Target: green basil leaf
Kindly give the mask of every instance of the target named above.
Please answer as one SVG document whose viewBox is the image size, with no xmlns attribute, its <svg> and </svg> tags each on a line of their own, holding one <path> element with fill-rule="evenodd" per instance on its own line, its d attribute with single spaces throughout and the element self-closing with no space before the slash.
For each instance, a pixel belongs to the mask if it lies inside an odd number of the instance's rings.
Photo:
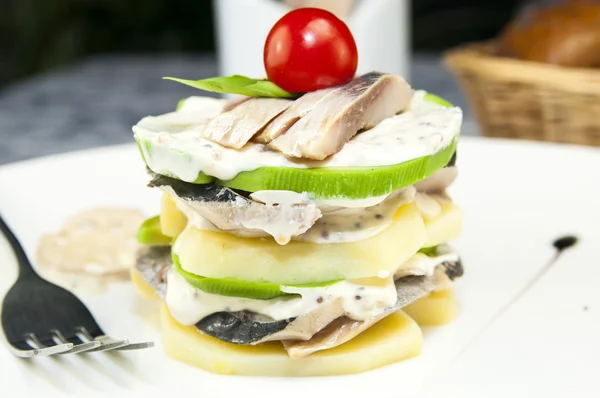
<svg viewBox="0 0 600 398">
<path fill-rule="evenodd" d="M 297 96 L 296 95 L 286 91 L 279 87 L 275 84 L 265 79 L 255 79 L 239 75 L 231 75 L 233 76 L 208 78 L 200 80 L 188 80 L 171 77 L 164 77 L 163 79 L 175 81 L 186 85 L 206 91 L 230 94 L 237 94 L 252 97 L 290 98 Z"/>
</svg>

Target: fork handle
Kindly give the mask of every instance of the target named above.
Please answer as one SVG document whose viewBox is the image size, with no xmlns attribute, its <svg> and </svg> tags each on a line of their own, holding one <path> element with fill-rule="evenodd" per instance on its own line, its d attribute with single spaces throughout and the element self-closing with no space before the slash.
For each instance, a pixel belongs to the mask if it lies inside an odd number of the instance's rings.
<svg viewBox="0 0 600 398">
<path fill-rule="evenodd" d="M 32 277 L 38 277 L 29 260 L 22 246 L 12 231 L 8 226 L 0 214 L 0 230 L 6 237 L 10 245 L 14 252 L 19 268 L 19 278 Z"/>
</svg>

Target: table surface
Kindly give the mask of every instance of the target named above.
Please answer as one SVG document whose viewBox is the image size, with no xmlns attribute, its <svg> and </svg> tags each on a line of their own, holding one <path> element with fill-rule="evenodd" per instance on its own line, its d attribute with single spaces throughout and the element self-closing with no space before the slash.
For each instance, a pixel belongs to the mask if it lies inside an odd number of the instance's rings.
<svg viewBox="0 0 600 398">
<path fill-rule="evenodd" d="M 160 78 L 166 75 L 198 79 L 217 75 L 217 64 L 214 57 L 204 55 L 148 56 L 94 56 L 74 65 L 55 70 L 12 85 L 0 91 L 0 164 L 29 159 L 39 156 L 95 147 L 132 142 L 132 127 L 141 117 L 170 112 L 181 98 L 197 94 L 197 90 Z M 463 95 L 454 79 L 440 63 L 440 56 L 419 54 L 413 57 L 410 80 L 413 87 L 430 91 L 443 97 L 464 109 L 463 135 L 477 135 L 477 129 Z"/>
</svg>

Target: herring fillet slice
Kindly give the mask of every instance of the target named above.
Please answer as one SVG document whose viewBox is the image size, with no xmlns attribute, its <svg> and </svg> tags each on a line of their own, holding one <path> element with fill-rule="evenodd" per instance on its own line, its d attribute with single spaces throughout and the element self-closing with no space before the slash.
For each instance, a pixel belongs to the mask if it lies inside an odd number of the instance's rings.
<svg viewBox="0 0 600 398">
<path fill-rule="evenodd" d="M 313 92 L 307 93 L 302 96 L 291 104 L 287 109 L 268 124 L 259 135 L 254 138 L 257 143 L 267 144 L 284 133 L 295 123 L 302 117 L 309 113 L 315 107 L 329 95 L 340 88 L 339 86 L 334 88 L 324 89 Z"/>
<path fill-rule="evenodd" d="M 258 133 L 275 117 L 284 111 L 292 102 L 291 100 L 276 98 L 253 98 L 240 103 L 232 109 L 217 116 L 209 121 L 202 132 L 203 137 L 226 147 L 237 149 L 242 148 L 252 137 Z"/>
<path fill-rule="evenodd" d="M 192 210 L 202 216 L 220 230 L 234 232 L 241 232 L 245 230 L 263 231 L 274 238 L 276 242 L 282 245 L 288 244 L 292 237 L 300 235 L 308 231 L 322 215 L 316 204 L 309 202 L 288 203 L 275 206 L 268 206 L 264 204 L 247 198 L 228 188 L 213 184 L 189 184 L 173 178 L 151 173 L 153 177 L 148 186 L 156 187 L 181 201 Z"/>
<path fill-rule="evenodd" d="M 284 133 L 269 143 L 271 149 L 277 150 L 290 157 L 322 160 L 331 155 L 340 151 L 344 145 L 348 141 L 361 130 L 373 127 L 383 120 L 396 114 L 408 107 L 412 97 L 412 89 L 401 76 L 376 72 L 371 72 L 354 79 L 328 95 L 303 117 L 295 123 Z"/>
<path fill-rule="evenodd" d="M 390 314 L 427 295 L 433 291 L 449 287 L 453 279 L 463 272 L 461 262 L 451 264 L 445 264 L 438 266 L 434 275 L 430 276 L 407 276 L 396 281 L 398 296 L 398 301 L 396 305 L 380 315 L 364 321 L 357 321 L 344 316 L 336 319 L 314 335 L 308 340 L 283 340 L 282 343 L 291 358 L 302 358 L 322 350 L 338 346 L 352 339 Z"/>
</svg>

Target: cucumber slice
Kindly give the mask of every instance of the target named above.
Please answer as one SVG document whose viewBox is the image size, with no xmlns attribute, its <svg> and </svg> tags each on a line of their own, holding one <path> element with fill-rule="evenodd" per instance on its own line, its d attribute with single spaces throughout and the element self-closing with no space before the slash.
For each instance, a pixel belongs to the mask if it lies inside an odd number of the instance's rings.
<svg viewBox="0 0 600 398">
<path fill-rule="evenodd" d="M 173 239 L 161 233 L 160 216 L 155 216 L 144 221 L 139 228 L 137 234 L 137 239 L 139 243 L 148 245 L 161 246 L 167 246 L 171 244 L 172 240 Z"/>
<path fill-rule="evenodd" d="M 423 99 L 429 102 L 435 103 L 442 106 L 446 107 L 450 107 L 454 106 L 451 103 L 444 99 L 428 92 L 424 95 Z"/>
<path fill-rule="evenodd" d="M 144 150 L 142 148 L 142 144 L 144 147 L 146 152 L 150 154 L 153 149 L 153 143 L 150 141 L 138 140 L 136 137 L 136 143 L 142 159 L 149 169 L 148 163 L 144 154 Z M 200 172 L 197 178 L 193 183 L 196 184 L 207 184 L 213 182 L 214 178 L 205 174 Z M 178 179 L 177 177 L 169 173 L 157 173 L 171 178 Z M 181 152 L 176 155 L 177 156 L 185 157 L 190 155 Z"/>
<path fill-rule="evenodd" d="M 432 246 L 430 247 L 425 247 L 421 248 L 418 252 L 424 254 L 428 256 L 431 256 L 437 253 L 438 246 Z"/>
<path fill-rule="evenodd" d="M 413 184 L 427 177 L 448 164 L 456 151 L 457 137 L 451 144 L 432 155 L 389 166 L 312 168 L 306 169 L 286 167 L 262 167 L 252 171 L 242 172 L 230 180 L 216 180 L 201 172 L 193 183 L 200 184 L 205 184 L 213 181 L 220 185 L 249 192 L 254 192 L 262 190 L 287 190 L 302 193 L 306 191 L 311 199 L 329 199 L 333 198 L 358 199 L 388 194 L 396 190 Z M 433 94 L 425 93 L 424 97 L 426 101 L 446 107 L 452 107 L 451 103 Z M 141 143 L 148 154 L 152 152 L 152 144 L 149 140 Z M 190 156 L 182 152 L 172 156 Z M 172 178 L 177 178 L 176 176 L 160 173 Z"/>
<path fill-rule="evenodd" d="M 375 167 L 339 167 L 302 169 L 282 167 L 263 167 L 253 171 L 239 173 L 234 179 L 228 181 L 216 180 L 217 184 L 231 188 L 251 192 L 262 190 L 287 190 L 301 193 L 307 192 L 312 199 L 343 198 L 358 199 L 384 195 L 401 188 L 409 186 L 425 178 L 446 165 L 450 160 L 456 149 L 456 139 L 450 145 L 433 155 L 421 157 L 395 165 Z"/>
<path fill-rule="evenodd" d="M 189 284 L 207 293 L 215 294 L 224 296 L 245 298 L 263 300 L 267 300 L 285 296 L 294 296 L 298 297 L 300 295 L 283 292 L 281 289 L 281 285 L 268 282 L 252 282 L 231 278 L 210 278 L 197 275 L 189 272 L 183 269 L 180 263 L 177 255 L 173 253 L 172 256 L 174 267 L 184 278 Z M 334 280 L 324 282 L 290 285 L 294 287 L 305 288 L 326 287 L 342 281 L 340 280 Z"/>
</svg>

